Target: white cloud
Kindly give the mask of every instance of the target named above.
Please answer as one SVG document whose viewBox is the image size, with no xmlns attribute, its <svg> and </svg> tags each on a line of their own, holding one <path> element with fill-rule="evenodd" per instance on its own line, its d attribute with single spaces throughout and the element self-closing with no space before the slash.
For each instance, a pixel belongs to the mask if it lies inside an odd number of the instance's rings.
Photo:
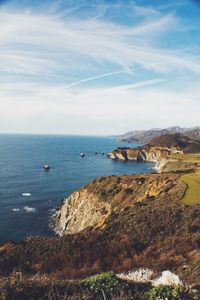
<svg viewBox="0 0 200 300">
<path fill-rule="evenodd" d="M 132 128 L 137 129 L 153 127 L 163 127 L 175 124 L 186 126 L 193 126 L 199 123 L 199 116 L 200 104 L 196 96 L 200 93 L 198 85 L 194 85 L 193 89 L 186 88 L 182 91 L 169 91 L 165 85 L 160 85 L 156 87 L 152 85 L 144 88 L 145 83 L 139 83 L 139 85 L 121 86 L 107 90 L 100 88 L 90 91 L 74 94 L 71 90 L 57 89 L 57 93 L 47 97 L 46 101 L 41 101 L 40 94 L 44 89 L 38 90 L 37 95 L 27 97 L 26 95 L 16 98 L 7 95 L 6 101 L 0 103 L 0 110 L 1 128 L 8 132 L 14 130 L 20 132 L 49 133 L 82 134 L 111 134 L 126 131 Z M 68 101 L 59 102 L 58 99 L 68 99 Z M 5 111 L 10 113 L 5 114 Z M 31 86 L 30 91 L 31 96 Z"/>
<path fill-rule="evenodd" d="M 198 86 L 193 87 L 188 83 L 182 82 L 183 90 L 172 91 L 166 84 L 173 78 L 174 83 L 179 75 L 199 76 L 200 70 L 200 58 L 194 55 L 191 49 L 179 49 L 172 46 L 158 47 L 168 35 L 180 30 L 182 23 L 174 14 L 164 14 L 150 7 L 140 7 L 133 2 L 132 9 L 134 17 L 139 15 L 139 21 L 127 25 L 102 17 L 109 12 L 109 5 L 104 5 L 93 17 L 81 18 L 72 14 L 82 7 L 80 3 L 59 13 L 55 7 L 45 12 L 26 10 L 0 10 L 0 121 L 0 132 L 72 133 L 99 134 L 119 133 L 134 128 L 161 127 L 184 123 L 189 126 L 198 123 L 199 102 L 197 101 L 200 90 Z M 114 8 L 120 12 L 121 7 L 118 3 Z"/>
<path fill-rule="evenodd" d="M 171 15 L 161 17 L 154 20 L 144 22 L 140 25 L 126 27 L 106 21 L 94 20 L 67 19 L 63 20 L 51 15 L 41 15 L 24 12 L 18 12 L 14 13 L 2 11 L 0 13 L 0 43 L 1 47 L 0 56 L 0 71 L 8 72 L 31 73 L 48 73 L 61 72 L 66 69 L 70 72 L 72 69 L 77 71 L 86 68 L 87 61 L 89 61 L 90 66 L 101 63 L 105 64 L 108 63 L 128 69 L 135 64 L 147 69 L 150 69 L 161 72 L 168 72 L 174 70 L 189 70 L 195 72 L 200 72 L 200 60 L 192 55 L 181 53 L 175 50 L 171 51 L 153 46 L 153 41 L 149 42 L 149 38 L 169 30 L 177 21 L 175 17 Z"/>
</svg>

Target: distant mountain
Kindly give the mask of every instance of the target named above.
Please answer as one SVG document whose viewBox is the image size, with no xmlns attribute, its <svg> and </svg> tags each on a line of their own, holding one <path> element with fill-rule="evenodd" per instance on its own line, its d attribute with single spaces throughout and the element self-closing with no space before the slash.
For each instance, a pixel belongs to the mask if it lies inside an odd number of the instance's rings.
<svg viewBox="0 0 200 300">
<path fill-rule="evenodd" d="M 124 134 L 117 136 L 117 140 L 120 142 L 130 143 L 134 143 L 145 144 L 149 142 L 153 139 L 160 136 L 168 134 L 177 133 L 181 133 L 191 138 L 200 140 L 200 127 L 188 128 L 182 128 L 178 126 L 174 126 L 165 129 L 155 128 L 147 130 L 130 131 Z"/>
<path fill-rule="evenodd" d="M 198 128 L 191 129 L 185 132 L 184 135 L 186 135 L 190 137 L 191 138 L 198 140 L 200 140 L 200 127 L 196 127 Z"/>
</svg>

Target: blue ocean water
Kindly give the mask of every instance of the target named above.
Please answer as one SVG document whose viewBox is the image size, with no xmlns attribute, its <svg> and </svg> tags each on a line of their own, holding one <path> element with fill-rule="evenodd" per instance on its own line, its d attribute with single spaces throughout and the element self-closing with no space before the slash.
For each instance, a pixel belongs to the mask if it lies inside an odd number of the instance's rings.
<svg viewBox="0 0 200 300">
<path fill-rule="evenodd" d="M 49 221 L 53 210 L 61 203 L 61 199 L 66 197 L 75 190 L 86 184 L 96 177 L 100 176 L 116 174 L 145 173 L 152 172 L 153 163 L 124 162 L 108 160 L 101 152 L 109 152 L 118 146 L 124 146 L 118 144 L 114 138 L 104 137 L 64 136 L 36 135 L 0 135 L 0 243 L 10 240 L 18 240 L 29 235 L 36 235 L 49 236 L 54 234 L 49 225 Z M 48 173 L 43 170 L 43 164 L 48 164 L 52 167 Z M 82 151 L 87 155 L 83 158 L 79 157 Z M 21 195 L 27 192 L 29 196 Z M 94 152 L 101 153 L 95 156 Z"/>
</svg>

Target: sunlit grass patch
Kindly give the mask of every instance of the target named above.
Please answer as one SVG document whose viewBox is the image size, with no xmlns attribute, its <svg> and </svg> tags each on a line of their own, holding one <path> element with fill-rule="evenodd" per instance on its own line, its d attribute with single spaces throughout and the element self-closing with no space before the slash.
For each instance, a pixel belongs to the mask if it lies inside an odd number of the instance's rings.
<svg viewBox="0 0 200 300">
<path fill-rule="evenodd" d="M 189 162 L 197 162 L 197 163 L 199 162 L 200 164 L 200 153 L 195 153 L 197 154 L 172 154 L 171 153 L 170 158 L 175 159 L 182 161 Z"/>
<path fill-rule="evenodd" d="M 200 169 L 198 169 L 195 173 L 187 174 L 184 175 L 180 178 L 184 181 L 183 182 L 187 184 L 188 188 L 184 197 L 182 200 L 183 203 L 189 205 L 200 204 Z"/>
</svg>

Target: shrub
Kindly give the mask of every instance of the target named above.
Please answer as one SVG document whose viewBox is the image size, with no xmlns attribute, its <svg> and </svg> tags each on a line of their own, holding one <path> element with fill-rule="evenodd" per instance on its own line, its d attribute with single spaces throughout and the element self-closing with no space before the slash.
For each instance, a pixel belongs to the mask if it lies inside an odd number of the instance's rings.
<svg viewBox="0 0 200 300">
<path fill-rule="evenodd" d="M 151 289 L 148 293 L 148 299 L 151 300 L 190 300 L 194 299 L 192 297 L 185 289 L 181 288 L 176 288 L 169 286 L 159 286 Z"/>
</svg>

